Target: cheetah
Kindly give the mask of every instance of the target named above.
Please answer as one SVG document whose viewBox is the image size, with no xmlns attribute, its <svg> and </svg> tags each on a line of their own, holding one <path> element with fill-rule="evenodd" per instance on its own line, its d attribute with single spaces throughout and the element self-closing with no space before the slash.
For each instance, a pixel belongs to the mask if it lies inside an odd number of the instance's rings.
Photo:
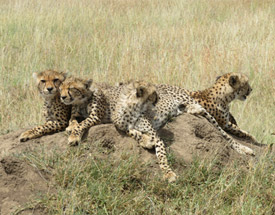
<svg viewBox="0 0 275 215">
<path fill-rule="evenodd" d="M 190 91 L 176 86 L 172 86 L 164 84 L 159 84 L 161 85 L 156 85 L 156 92 L 158 96 L 159 100 L 158 101 L 153 109 L 149 109 L 143 114 L 148 120 L 151 124 L 154 130 L 158 130 L 164 126 L 171 118 L 176 117 L 186 112 L 195 115 L 199 115 L 204 117 L 212 124 L 217 128 L 222 135 L 228 142 L 230 147 L 234 150 L 241 154 L 255 156 L 254 151 L 248 147 L 245 146 L 238 143 L 229 136 L 219 125 L 213 116 L 210 115 L 204 107 L 200 105 L 197 101 L 190 96 Z M 143 146 L 146 148 L 151 148 L 154 144 L 153 140 L 145 134 L 146 130 L 141 134 L 137 133 L 135 138 L 141 141 Z M 123 83 L 120 83 L 119 86 L 123 85 Z"/>
<path fill-rule="evenodd" d="M 19 140 L 22 142 L 32 139 L 40 137 L 44 135 L 53 133 L 65 130 L 68 125 L 71 113 L 71 107 L 66 105 L 60 101 L 59 87 L 66 77 L 66 73 L 62 72 L 58 72 L 53 70 L 48 70 L 37 73 L 34 73 L 33 76 L 37 82 L 37 86 L 40 94 L 44 99 L 44 105 L 43 109 L 44 115 L 46 119 L 46 123 L 24 132 L 20 135 Z"/>
<path fill-rule="evenodd" d="M 263 144 L 258 143 L 256 139 L 251 135 L 245 131 L 239 128 L 236 121 L 232 115 L 229 111 L 229 105 L 233 100 L 238 99 L 242 101 L 246 100 L 247 96 L 249 96 L 252 90 L 252 89 L 248 82 L 248 78 L 244 74 L 236 73 L 228 73 L 221 76 L 217 77 L 215 84 L 211 87 L 202 91 L 198 91 L 190 92 L 190 96 L 201 105 L 205 108 L 207 112 L 213 116 L 216 120 L 221 128 L 225 130 L 225 131 L 238 137 L 243 138 L 250 140 L 252 144 L 259 145 Z"/>
<path fill-rule="evenodd" d="M 152 143 L 155 147 L 156 155 L 159 161 L 160 168 L 164 173 L 164 179 L 166 179 L 170 182 L 174 182 L 177 177 L 175 173 L 171 170 L 168 164 L 165 146 L 162 140 L 158 136 L 156 130 L 152 127 L 151 123 L 144 114 L 148 110 L 153 108 L 157 104 L 158 100 L 158 96 L 156 92 L 156 88 L 154 85 L 141 81 L 135 81 L 133 82 L 129 82 L 121 91 L 117 100 L 114 111 L 112 111 L 111 115 L 111 119 L 114 124 L 116 128 L 127 133 L 131 137 L 135 139 L 145 148 L 152 148 L 152 145 L 148 147 L 149 146 L 145 144 Z M 144 134 L 150 138 L 150 141 L 141 141 L 142 134 Z"/>
<path fill-rule="evenodd" d="M 65 130 L 70 134 L 68 140 L 69 145 L 73 146 L 79 144 L 83 135 L 89 128 L 93 126 L 101 123 L 105 114 L 107 105 L 105 97 L 103 93 L 100 89 L 100 87 L 95 87 L 94 84 L 92 86 L 92 80 L 86 80 L 78 78 L 73 77 L 69 77 L 61 84 L 60 89 L 60 97 L 62 102 L 67 105 L 72 105 L 71 117 L 69 121 L 69 125 Z"/>
<path fill-rule="evenodd" d="M 87 80 L 71 77 L 65 80 L 60 87 L 61 101 L 68 105 L 72 105 L 72 114 L 69 127 L 66 129 L 70 134 L 67 142 L 71 145 L 75 145 L 79 144 L 84 133 L 86 131 L 92 126 L 103 123 L 113 123 L 117 129 L 123 131 L 130 136 L 134 138 L 142 135 L 143 130 L 146 130 L 146 134 L 153 141 L 156 148 L 156 155 L 159 160 L 160 167 L 164 172 L 164 178 L 171 182 L 175 181 L 176 175 L 171 169 L 168 164 L 164 144 L 157 135 L 149 121 L 144 117 L 142 117 L 142 113 L 156 104 L 158 97 L 155 91 L 155 87 L 143 82 L 135 81 L 124 85 L 113 87 L 100 85 L 89 80 Z M 75 119 L 80 116 L 85 120 L 79 122 Z M 146 128 L 143 129 L 144 124 Z"/>
</svg>

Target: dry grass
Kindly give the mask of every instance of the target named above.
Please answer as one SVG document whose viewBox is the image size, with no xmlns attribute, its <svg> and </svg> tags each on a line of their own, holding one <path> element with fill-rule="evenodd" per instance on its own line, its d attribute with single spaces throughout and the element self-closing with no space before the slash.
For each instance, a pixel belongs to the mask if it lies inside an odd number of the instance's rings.
<svg viewBox="0 0 275 215">
<path fill-rule="evenodd" d="M 50 68 L 58 70 L 67 70 L 72 74 L 92 78 L 96 81 L 103 81 L 112 83 L 123 80 L 142 78 L 158 83 L 166 83 L 183 86 L 188 89 L 198 90 L 210 86 L 218 75 L 232 71 L 244 73 L 249 76 L 253 90 L 252 94 L 245 103 L 235 102 L 232 107 L 232 111 L 241 128 L 250 132 L 259 140 L 268 144 L 274 143 L 274 134 L 275 108 L 275 2 L 271 0 L 169 0 L 65 0 L 56 1 L 52 0 L 43 1 L 27 0 L 0 0 L 0 97 L 0 134 L 16 129 L 40 123 L 44 120 L 41 113 L 42 100 L 37 93 L 31 75 L 35 71 L 40 71 Z M 232 200 L 237 206 L 237 212 L 252 210 L 246 210 Z M 229 207 L 219 214 L 228 214 Z M 256 175 L 252 172 L 243 178 Z"/>
<path fill-rule="evenodd" d="M 34 90 L 34 84 L 31 79 L 32 72 L 51 68 L 69 71 L 73 74 L 92 78 L 97 81 L 115 82 L 132 78 L 145 78 L 158 83 L 168 83 L 182 86 L 189 89 L 202 89 L 213 83 L 215 77 L 223 73 L 235 71 L 242 72 L 249 76 L 254 90 L 247 102 L 234 104 L 233 111 L 241 126 L 252 133 L 259 139 L 267 143 L 271 141 L 272 125 L 275 120 L 274 102 L 275 92 L 274 80 L 275 76 L 275 2 L 265 0 L 261 1 L 183 1 L 175 0 L 167 2 L 154 0 L 148 1 L 123 0 L 87 1 L 5 1 L 1 0 L 0 28 L 1 66 L 0 94 L 2 97 L 0 105 L 0 123 L 1 133 L 34 124 L 41 123 L 41 100 Z"/>
<path fill-rule="evenodd" d="M 223 73 L 235 71 L 244 73 L 248 75 L 255 90 L 246 103 L 236 102 L 233 107 L 233 111 L 241 126 L 255 135 L 258 139 L 270 144 L 272 140 L 271 135 L 275 118 L 274 104 L 275 90 L 275 2 L 266 0 L 258 1 L 239 1 L 235 0 L 217 1 L 181 1 L 177 0 L 167 1 L 152 0 L 148 1 L 133 0 L 59 1 L 5 1 L 1 0 L 0 26 L 1 68 L 0 93 L 2 97 L 0 105 L 0 123 L 1 133 L 34 124 L 41 123 L 41 100 L 34 89 L 34 84 L 31 77 L 32 72 L 50 68 L 69 71 L 73 74 L 92 78 L 97 81 L 115 82 L 132 78 L 144 78 L 159 83 L 168 83 L 182 86 L 189 89 L 203 89 L 213 83 L 215 77 Z"/>
</svg>

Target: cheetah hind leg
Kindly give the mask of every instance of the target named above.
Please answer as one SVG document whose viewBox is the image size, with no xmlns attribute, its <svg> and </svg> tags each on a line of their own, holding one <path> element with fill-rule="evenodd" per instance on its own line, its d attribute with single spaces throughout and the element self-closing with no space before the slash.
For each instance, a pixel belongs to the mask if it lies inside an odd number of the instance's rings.
<svg viewBox="0 0 275 215">
<path fill-rule="evenodd" d="M 201 114 L 205 112 L 205 109 L 199 104 L 193 103 L 195 104 L 190 104 L 186 106 L 186 109 L 187 113 L 194 115 L 203 115 Z"/>
<path fill-rule="evenodd" d="M 164 173 L 164 179 L 169 181 L 168 182 L 170 183 L 175 182 L 177 178 L 177 176 L 172 170 L 168 164 L 165 146 L 162 140 L 160 140 L 158 136 L 154 133 L 151 135 L 144 134 L 141 132 L 135 129 L 131 129 L 126 133 L 134 139 L 138 141 L 140 145 L 144 148 L 150 149 L 154 147 L 155 146 L 156 151 L 156 155 L 159 161 L 159 164 L 161 169 Z"/>
</svg>

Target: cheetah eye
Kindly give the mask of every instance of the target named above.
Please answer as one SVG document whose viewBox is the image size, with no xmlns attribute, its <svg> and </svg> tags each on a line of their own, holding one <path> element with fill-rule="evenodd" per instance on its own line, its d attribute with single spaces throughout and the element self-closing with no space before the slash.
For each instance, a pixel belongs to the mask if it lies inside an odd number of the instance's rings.
<svg viewBox="0 0 275 215">
<path fill-rule="evenodd" d="M 47 82 L 45 80 L 41 80 L 42 84 L 43 83 Z"/>
<path fill-rule="evenodd" d="M 73 94 L 74 93 L 78 95 L 81 94 L 80 90 L 76 88 L 69 88 L 69 92 L 70 90 Z"/>
<path fill-rule="evenodd" d="M 74 88 L 69 88 L 68 91 L 76 92 L 77 90 Z"/>
<path fill-rule="evenodd" d="M 56 82 L 60 80 L 59 79 L 55 79 L 52 81 Z"/>
</svg>

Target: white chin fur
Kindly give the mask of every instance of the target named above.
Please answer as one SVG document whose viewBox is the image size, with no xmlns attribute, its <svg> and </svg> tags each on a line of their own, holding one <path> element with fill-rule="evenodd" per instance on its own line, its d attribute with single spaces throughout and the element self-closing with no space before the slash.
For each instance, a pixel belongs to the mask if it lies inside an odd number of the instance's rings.
<svg viewBox="0 0 275 215">
<path fill-rule="evenodd" d="M 61 102 L 67 105 L 69 105 L 73 104 L 73 101 L 67 101 L 61 100 Z"/>
</svg>

